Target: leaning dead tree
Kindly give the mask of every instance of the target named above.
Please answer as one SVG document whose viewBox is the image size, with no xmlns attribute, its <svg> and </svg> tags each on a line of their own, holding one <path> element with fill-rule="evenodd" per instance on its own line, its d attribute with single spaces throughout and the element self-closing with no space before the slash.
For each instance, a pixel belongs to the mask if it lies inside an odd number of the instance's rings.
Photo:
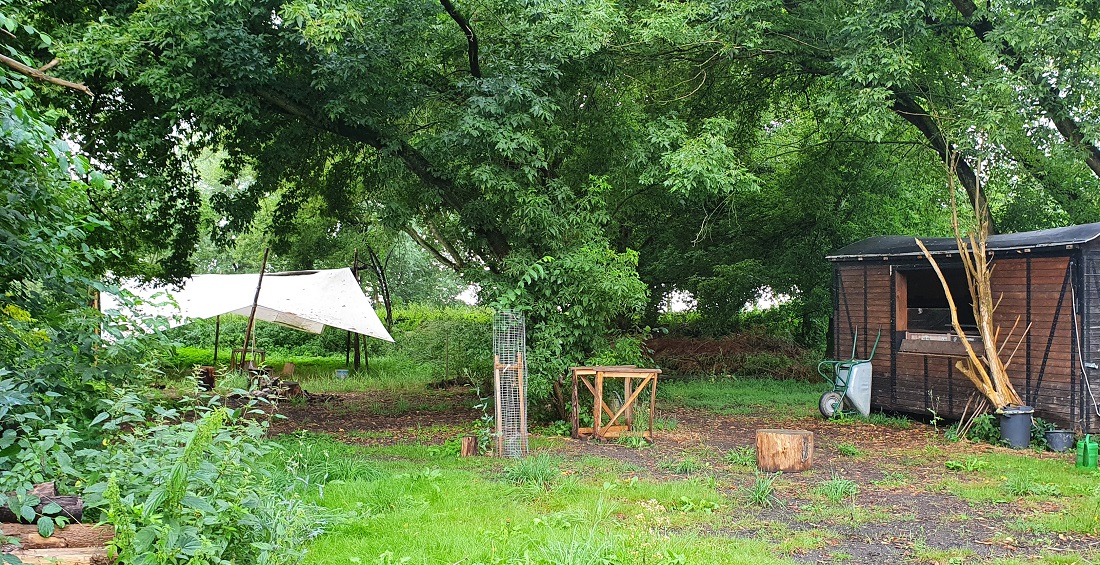
<svg viewBox="0 0 1100 565">
<path fill-rule="evenodd" d="M 1005 350 L 1019 326 L 1020 320 L 1018 316 L 1010 331 L 1002 339 L 1001 328 L 995 324 L 994 315 L 1000 299 L 994 300 L 991 282 L 994 267 L 987 246 L 990 229 L 988 210 L 975 209 L 975 227 L 968 230 L 964 238 L 960 225 L 955 195 L 954 171 L 957 155 L 953 153 L 945 164 L 948 169 L 948 184 L 951 197 L 953 230 L 968 285 L 977 331 L 983 350 L 979 355 L 959 321 L 958 310 L 947 281 L 937 261 L 918 237 L 916 242 L 931 265 L 942 285 L 949 305 L 952 324 L 967 354 L 967 358 L 957 361 L 956 366 L 995 409 L 1021 405 L 1022 401 L 1008 377 L 1008 368 L 1030 326 L 1026 327 L 1017 339 L 1014 347 L 1004 359 Z"/>
</svg>

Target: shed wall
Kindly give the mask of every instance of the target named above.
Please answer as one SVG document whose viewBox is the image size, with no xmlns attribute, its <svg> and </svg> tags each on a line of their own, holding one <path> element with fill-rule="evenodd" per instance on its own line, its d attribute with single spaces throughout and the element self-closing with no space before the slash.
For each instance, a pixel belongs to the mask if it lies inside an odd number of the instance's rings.
<svg viewBox="0 0 1100 565">
<path fill-rule="evenodd" d="M 1084 405 L 1075 346 L 1072 285 L 1076 282 L 1069 257 L 1022 257 L 996 260 L 992 283 L 994 294 L 1000 297 L 996 320 L 1003 333 L 1009 332 L 1018 317 L 1020 322 L 1013 335 L 1020 336 L 1030 323 L 1030 329 L 1012 360 L 1009 371 L 1018 392 L 1025 401 L 1035 407 L 1038 416 L 1065 426 L 1074 426 L 1088 430 L 1096 425 L 1096 419 L 1081 412 Z M 836 287 L 835 346 L 839 356 L 849 355 L 855 336 L 857 357 L 867 358 L 880 328 L 883 336 L 873 361 L 872 404 L 882 409 L 953 418 L 961 417 L 969 399 L 978 397 L 973 386 L 953 365 L 960 358 L 898 352 L 906 328 L 897 326 L 897 307 L 905 308 L 903 284 L 899 285 L 896 268 L 888 262 L 865 262 L 838 264 Z M 1014 348 L 1018 338 L 1013 338 L 1005 353 Z"/>
</svg>

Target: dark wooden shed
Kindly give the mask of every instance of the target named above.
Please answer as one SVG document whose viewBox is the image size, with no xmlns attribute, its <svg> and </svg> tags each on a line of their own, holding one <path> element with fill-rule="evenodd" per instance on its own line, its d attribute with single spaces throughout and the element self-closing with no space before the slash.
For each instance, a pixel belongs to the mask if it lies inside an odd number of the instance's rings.
<svg viewBox="0 0 1100 565">
<path fill-rule="evenodd" d="M 1019 316 L 1018 336 L 1031 325 L 1008 370 L 1023 401 L 1036 408 L 1036 415 L 1064 427 L 1089 432 L 1100 431 L 1093 389 L 1100 396 L 1100 250 L 1100 223 L 992 236 L 987 245 L 993 256 L 993 298 L 1000 298 L 995 321 L 1006 334 Z M 851 353 L 854 339 L 858 358 L 867 357 L 881 331 L 881 340 L 873 361 L 872 405 L 879 409 L 952 418 L 960 417 L 971 395 L 978 396 L 972 384 L 953 365 L 966 354 L 951 324 L 946 296 L 931 267 L 911 236 L 880 236 L 855 243 L 826 256 L 834 264 L 833 345 L 839 356 Z M 954 238 L 922 238 L 944 271 L 964 326 L 974 327 L 968 288 Z M 1004 353 L 1015 346 L 1015 336 Z"/>
</svg>

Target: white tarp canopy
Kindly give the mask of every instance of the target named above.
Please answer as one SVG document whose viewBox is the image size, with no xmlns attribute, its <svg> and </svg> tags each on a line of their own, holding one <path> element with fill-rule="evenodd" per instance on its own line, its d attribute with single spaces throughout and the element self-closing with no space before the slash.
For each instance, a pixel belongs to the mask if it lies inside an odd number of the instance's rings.
<svg viewBox="0 0 1100 565">
<path fill-rule="evenodd" d="M 392 338 L 383 325 L 350 269 L 304 271 L 264 274 L 256 309 L 256 319 L 274 323 L 313 333 L 320 333 L 326 325 L 392 342 Z M 125 289 L 144 299 L 145 303 L 135 309 L 139 315 L 166 317 L 173 327 L 187 323 L 192 320 L 209 318 L 228 313 L 250 316 L 260 274 L 217 274 L 197 275 L 185 280 L 181 288 L 127 285 Z M 103 309 L 121 309 L 118 300 L 112 296 L 104 295 Z"/>
</svg>

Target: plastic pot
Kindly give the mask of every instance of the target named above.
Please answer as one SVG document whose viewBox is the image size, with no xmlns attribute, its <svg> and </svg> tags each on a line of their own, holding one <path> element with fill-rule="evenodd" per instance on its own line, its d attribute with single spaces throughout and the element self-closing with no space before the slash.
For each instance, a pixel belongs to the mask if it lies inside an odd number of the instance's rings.
<svg viewBox="0 0 1100 565">
<path fill-rule="evenodd" d="M 1030 445 L 1032 420 L 1034 408 L 1029 406 L 1011 406 L 1002 409 L 1000 419 L 1001 437 L 1007 446 L 1016 449 L 1024 449 Z"/>
<path fill-rule="evenodd" d="M 1075 440 L 1075 433 L 1071 430 L 1056 429 L 1045 432 L 1045 437 L 1047 444 L 1049 450 L 1056 452 L 1063 452 L 1072 448 Z"/>
</svg>

